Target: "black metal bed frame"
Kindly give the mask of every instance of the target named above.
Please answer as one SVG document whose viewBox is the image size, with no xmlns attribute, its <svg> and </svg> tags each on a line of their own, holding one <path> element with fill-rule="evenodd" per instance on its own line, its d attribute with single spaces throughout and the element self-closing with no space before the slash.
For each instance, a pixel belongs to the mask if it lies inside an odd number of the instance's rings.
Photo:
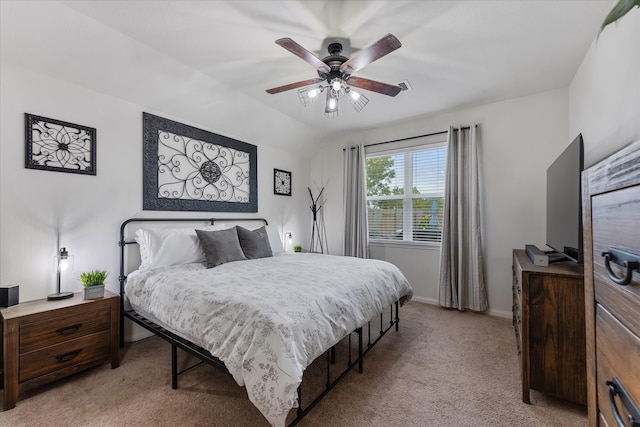
<svg viewBox="0 0 640 427">
<path fill-rule="evenodd" d="M 212 355 L 205 349 L 175 334 L 132 310 L 125 310 L 124 285 L 127 277 L 125 273 L 125 249 L 127 245 L 138 243 L 133 240 L 126 240 L 125 229 L 128 224 L 135 222 L 206 222 L 213 226 L 216 221 L 235 222 L 249 221 L 256 222 L 262 221 L 268 226 L 268 221 L 263 218 L 131 218 L 121 223 L 119 244 L 120 250 L 120 347 L 124 346 L 124 321 L 125 317 L 171 343 L 171 389 L 178 389 L 178 376 L 204 363 L 211 365 L 228 374 L 228 370 L 222 361 Z M 336 349 L 335 345 L 325 352 L 326 356 L 326 383 L 321 393 L 307 405 L 303 407 L 301 386 L 298 387 L 298 406 L 295 417 L 288 427 L 295 426 L 306 415 L 357 365 L 359 374 L 364 372 L 363 358 L 384 335 L 395 326 L 395 330 L 399 331 L 399 309 L 402 298 L 390 306 L 388 325 L 384 324 L 383 312 L 380 313 L 380 329 L 373 341 L 371 336 L 372 326 L 371 321 L 355 330 L 343 339 L 348 339 L 348 361 L 345 369 L 332 380 L 331 375 L 331 365 L 336 364 Z M 178 372 L 177 353 L 178 348 L 199 359 L 199 362 Z M 357 357 L 352 360 L 352 336 L 355 332 L 357 336 Z M 363 342 L 364 327 L 367 329 L 367 343 L 365 349 Z"/>
</svg>

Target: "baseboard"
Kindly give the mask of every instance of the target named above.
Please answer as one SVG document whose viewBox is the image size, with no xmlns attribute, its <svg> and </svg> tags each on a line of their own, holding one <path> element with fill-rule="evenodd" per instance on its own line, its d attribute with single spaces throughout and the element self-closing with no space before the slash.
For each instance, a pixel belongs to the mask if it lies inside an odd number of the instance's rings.
<svg viewBox="0 0 640 427">
<path fill-rule="evenodd" d="M 411 300 L 412 301 L 434 305 L 438 305 L 438 301 L 434 299 L 417 296 L 414 295 Z"/>
<path fill-rule="evenodd" d="M 497 317 L 512 319 L 514 314 L 510 311 L 498 310 L 490 309 L 488 314 Z"/>
<path fill-rule="evenodd" d="M 503 318 L 512 319 L 513 313 L 509 311 L 509 312 L 502 310 L 498 310 L 490 309 L 486 314 L 497 317 Z M 439 305 L 437 300 L 418 296 L 413 296 L 411 301 L 433 305 Z"/>
</svg>

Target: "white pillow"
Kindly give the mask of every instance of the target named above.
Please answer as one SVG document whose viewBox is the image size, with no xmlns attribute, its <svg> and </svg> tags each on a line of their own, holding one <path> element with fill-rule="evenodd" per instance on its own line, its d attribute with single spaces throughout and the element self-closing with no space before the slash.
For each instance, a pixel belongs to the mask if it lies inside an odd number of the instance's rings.
<svg viewBox="0 0 640 427">
<path fill-rule="evenodd" d="M 206 260 L 198 239 L 194 228 L 172 228 L 138 229 L 135 234 L 135 239 L 139 246 L 141 262 L 138 270 L 145 270 L 174 265 L 199 262 L 203 262 Z M 199 229 L 208 230 L 221 230 L 227 228 L 225 225 L 221 224 L 211 226 L 199 227 Z"/>
<path fill-rule="evenodd" d="M 284 252 L 283 242 L 281 241 L 279 232 L 276 226 L 270 225 L 265 226 L 267 233 L 273 256 L 278 255 Z"/>
</svg>

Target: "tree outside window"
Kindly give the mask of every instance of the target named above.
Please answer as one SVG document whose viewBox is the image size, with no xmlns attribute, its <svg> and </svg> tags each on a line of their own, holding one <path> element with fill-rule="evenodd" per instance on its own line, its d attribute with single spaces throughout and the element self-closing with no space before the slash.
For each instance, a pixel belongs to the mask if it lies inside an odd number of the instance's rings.
<svg viewBox="0 0 640 427">
<path fill-rule="evenodd" d="M 442 144 L 433 144 L 410 151 L 381 155 L 368 155 L 367 160 L 367 195 L 369 230 L 369 239 L 374 240 L 383 240 L 433 242 L 441 242 L 442 216 L 444 204 L 444 187 L 446 156 L 446 146 Z"/>
</svg>

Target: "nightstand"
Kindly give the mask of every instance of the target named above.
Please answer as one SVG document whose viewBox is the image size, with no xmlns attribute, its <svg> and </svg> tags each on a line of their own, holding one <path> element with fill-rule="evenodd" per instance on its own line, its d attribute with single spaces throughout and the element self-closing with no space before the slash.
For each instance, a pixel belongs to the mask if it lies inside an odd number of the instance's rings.
<svg viewBox="0 0 640 427">
<path fill-rule="evenodd" d="M 45 299 L 26 302 L 0 310 L 0 331 L 2 335 L 3 377 L 4 393 L 3 406 L 5 411 L 14 407 L 20 393 L 33 388 L 65 377 L 85 369 L 110 361 L 112 369 L 119 366 L 119 296 L 106 290 L 104 298 L 84 301 L 82 293 L 75 293 L 72 298 L 55 301 Z"/>
</svg>

